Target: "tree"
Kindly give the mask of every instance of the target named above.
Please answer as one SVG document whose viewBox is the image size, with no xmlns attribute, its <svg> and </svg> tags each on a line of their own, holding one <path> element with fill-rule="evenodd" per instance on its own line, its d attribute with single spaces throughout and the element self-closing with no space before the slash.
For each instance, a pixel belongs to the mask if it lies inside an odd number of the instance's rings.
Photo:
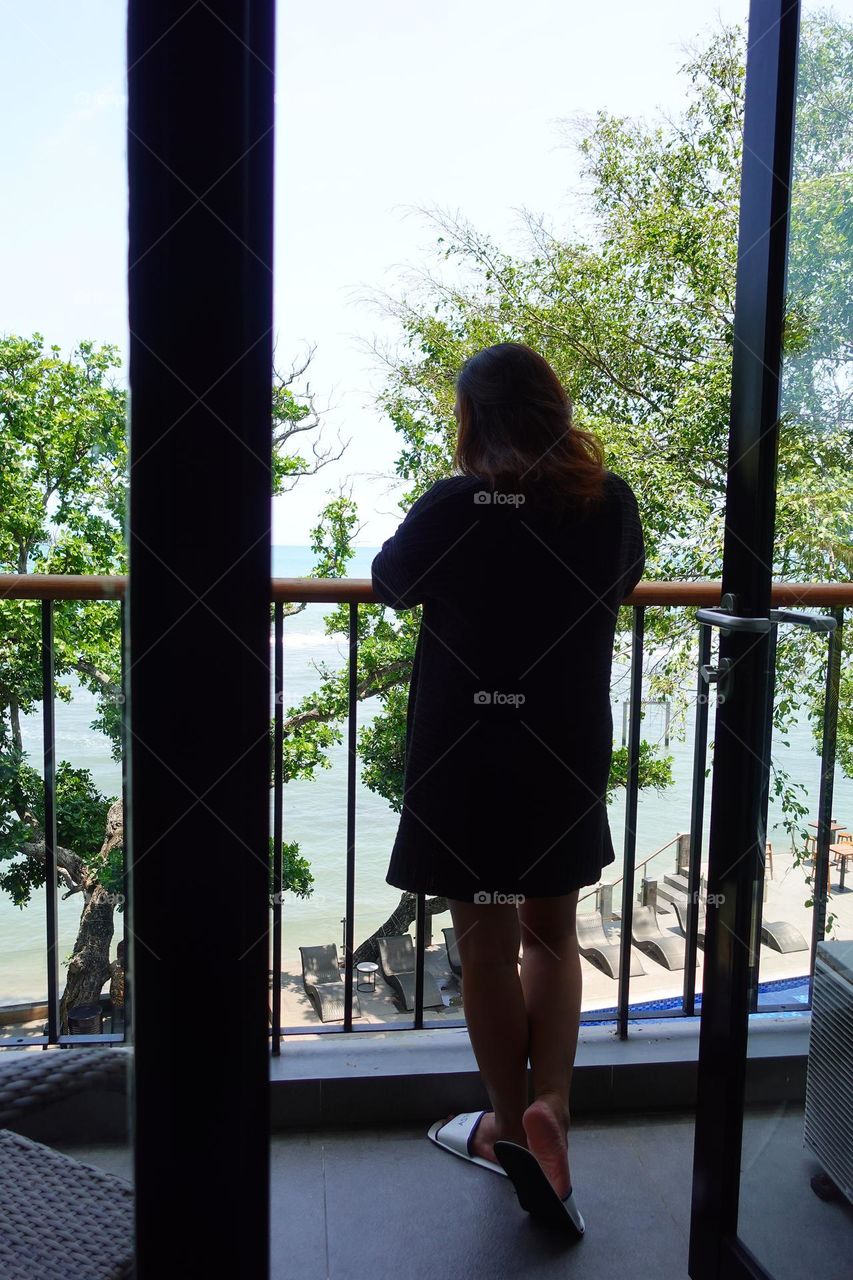
<svg viewBox="0 0 853 1280">
<path fill-rule="evenodd" d="M 0 340 L 0 573 L 117 574 L 126 572 L 124 529 L 127 491 L 126 394 L 113 380 L 120 363 L 117 347 L 84 342 L 67 358 L 36 333 L 30 339 L 10 335 Z M 66 898 L 79 893 L 84 903 L 61 1006 L 62 1028 L 67 1031 L 67 1009 L 94 1000 L 113 971 L 110 961 L 115 909 L 123 909 L 123 817 L 121 800 L 100 794 L 89 772 L 60 760 L 56 770 L 58 882 Z M 0 887 L 22 908 L 45 879 L 43 780 L 25 759 L 20 717 L 35 710 L 42 698 L 40 607 L 33 602 L 5 600 L 0 601 Z M 97 714 L 93 725 L 111 740 L 113 758 L 121 759 L 121 694 L 120 613 L 108 602 L 76 602 L 54 606 L 55 696 L 67 702 L 73 694 L 65 679 L 72 675 L 97 697 Z M 310 385 L 301 386 L 313 352 L 285 373 L 273 373 L 274 492 L 281 492 L 341 457 L 347 442 L 326 445 L 319 436 L 320 416 Z M 318 572 L 333 574 L 341 538 L 355 526 L 344 495 L 328 504 L 318 534 Z M 284 848 L 284 885 L 301 896 L 311 893 L 313 878 L 297 844 Z M 296 774 L 330 738 L 320 721 L 305 724 L 289 763 Z M 310 455 L 302 455 L 295 446 L 310 441 Z"/>
<path fill-rule="evenodd" d="M 463 360 L 482 346 L 509 338 L 530 342 L 553 363 L 574 400 L 577 421 L 599 433 L 611 467 L 630 481 L 639 499 L 648 547 L 647 577 L 695 580 L 720 576 L 733 330 L 745 45 L 743 33 L 732 27 L 692 53 L 684 68 L 688 104 L 679 116 L 653 125 L 600 113 L 569 131 L 581 158 L 586 186 L 575 227 L 556 232 L 539 216 L 526 214 L 527 250 L 509 254 L 460 217 L 436 212 L 436 261 L 408 291 L 382 301 L 400 323 L 401 348 L 377 352 L 388 373 L 380 402 L 400 437 L 396 476 L 407 484 L 404 507 L 452 468 L 454 377 Z M 801 48 L 774 575 L 783 579 L 847 579 L 853 567 L 848 465 L 851 448 L 851 288 L 853 92 L 853 28 L 824 13 L 804 21 Z M 105 381 L 115 349 L 82 347 L 76 362 L 42 355 L 39 337 L 0 346 L 0 418 L 13 426 L 0 437 L 0 563 L 20 572 L 22 545 L 35 570 L 114 572 L 123 566 L 124 403 Z M 399 811 L 402 795 L 406 694 L 421 613 L 360 607 L 358 699 L 377 699 L 377 713 L 359 734 L 364 781 Z M 11 628 L 0 646 L 0 801 L 0 850 L 19 850 L 0 878 L 0 886 L 20 895 L 38 881 L 39 855 L 19 852 L 39 822 L 18 749 L 17 717 L 40 698 L 37 624 L 25 609 L 5 602 L 0 619 Z M 319 689 L 285 713 L 284 779 L 311 778 L 340 739 L 347 712 L 348 671 L 321 666 Z M 118 652 L 112 622 L 93 605 L 86 624 L 57 610 L 57 671 L 73 671 L 99 695 L 100 724 L 118 747 Z M 695 665 L 695 622 L 683 611 L 647 610 L 649 646 L 662 655 L 647 672 L 649 696 L 673 700 L 683 726 L 687 703 L 684 681 Z M 784 735 L 803 704 L 820 724 L 824 651 L 816 640 L 779 635 L 775 726 Z M 350 495 L 341 491 L 326 507 L 312 536 L 316 575 L 342 576 L 351 560 L 359 515 Z M 290 443 L 312 425 L 313 404 L 281 379 L 276 397 L 277 486 L 281 489 L 323 459 L 288 461 Z M 853 777 L 853 678 L 848 657 L 844 664 L 838 759 Z M 793 834 L 805 814 L 798 785 L 776 766 L 772 782 Z M 391 917 L 355 951 L 358 959 L 374 953 L 376 936 L 406 928 L 414 917 L 414 896 L 403 894 Z M 640 757 L 640 785 L 661 788 L 670 781 L 669 763 L 645 742 Z M 287 846 L 284 867 L 295 892 L 310 891 L 310 870 L 296 847 Z M 340 606 L 325 619 L 328 634 L 346 636 L 349 610 Z M 85 857 L 101 859 L 104 892 L 108 877 L 102 845 L 88 834 Z M 625 754 L 615 751 L 610 789 L 625 784 Z M 616 638 L 622 657 L 630 614 L 624 611 Z M 426 904 L 430 914 L 447 908 L 438 897 Z M 96 445 L 87 451 L 85 421 Z"/>
<path fill-rule="evenodd" d="M 526 213 L 527 248 L 521 255 L 503 250 L 459 215 L 427 211 L 437 233 L 435 262 L 399 295 L 377 299 L 399 322 L 403 342 L 398 350 L 376 349 L 388 372 L 381 403 L 401 437 L 396 476 L 408 483 L 407 503 L 449 470 L 456 425 L 453 412 L 455 374 L 464 359 L 484 345 L 506 340 L 528 341 L 552 362 L 572 396 L 578 424 L 598 432 L 609 463 L 637 492 L 648 546 L 647 576 L 666 580 L 719 578 L 721 572 L 742 136 L 745 39 L 741 30 L 724 28 L 684 65 L 688 103 L 680 116 L 653 125 L 600 113 L 570 130 L 586 184 L 575 230 L 555 231 L 540 217 Z M 774 576 L 784 580 L 847 580 L 853 566 L 849 461 L 851 455 L 853 168 L 853 28 L 823 13 L 804 22 L 801 48 Z M 686 611 L 650 609 L 646 625 L 652 648 L 666 654 L 648 670 L 649 695 L 687 707 L 684 679 L 695 667 L 696 623 Z M 775 724 L 783 736 L 804 704 L 820 724 L 825 648 L 780 631 Z M 774 762 L 773 785 L 793 835 L 805 813 L 798 785 Z M 848 772 L 853 762 L 850 661 L 845 670 L 839 758 Z"/>
</svg>

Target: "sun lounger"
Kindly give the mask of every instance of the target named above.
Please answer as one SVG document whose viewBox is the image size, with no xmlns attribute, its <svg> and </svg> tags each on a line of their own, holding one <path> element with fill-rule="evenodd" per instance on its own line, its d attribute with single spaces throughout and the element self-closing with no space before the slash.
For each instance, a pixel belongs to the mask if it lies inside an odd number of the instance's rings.
<svg viewBox="0 0 853 1280">
<path fill-rule="evenodd" d="M 633 909 L 632 930 L 632 941 L 641 950 L 669 970 L 683 969 L 685 965 L 685 940 L 661 929 L 656 910 L 644 905 L 635 905 Z"/>
<path fill-rule="evenodd" d="M 697 903 L 697 940 L 698 946 L 704 949 L 705 944 L 706 916 L 704 903 Z M 687 923 L 688 905 L 686 901 L 673 899 L 673 905 L 675 909 L 680 927 L 686 936 L 687 932 Z"/>
<path fill-rule="evenodd" d="M 761 931 L 761 940 L 764 944 L 777 951 L 783 953 L 795 952 L 810 949 L 807 941 L 797 928 L 788 922 L 780 921 L 773 922 L 763 921 Z"/>
<path fill-rule="evenodd" d="M 762 922 L 761 941 L 778 952 L 785 953 L 807 950 L 809 945 L 807 941 L 796 927 L 785 921 Z M 699 904 L 697 940 L 699 946 L 705 948 L 705 904 Z M 682 902 L 673 901 L 680 927 L 686 936 L 687 928 L 687 904 Z"/>
<path fill-rule="evenodd" d="M 618 979 L 621 955 L 621 943 L 611 940 L 604 928 L 600 912 L 576 915 L 576 932 L 580 954 L 612 978 Z M 630 975 L 639 976 L 646 972 L 641 959 L 632 948 Z"/>
<path fill-rule="evenodd" d="M 461 977 L 462 969 L 454 927 L 444 927 L 443 932 L 445 937 L 448 959 L 451 970 L 457 977 Z"/>
<path fill-rule="evenodd" d="M 404 1009 L 409 1010 L 414 1008 L 415 996 L 415 953 L 411 936 L 407 933 L 402 935 L 393 935 L 377 938 L 381 971 L 387 983 L 392 987 Z M 424 970 L 423 1002 L 424 1008 L 444 1007 L 444 1001 L 433 976 Z"/>
<path fill-rule="evenodd" d="M 301 947 L 303 987 L 322 1022 L 342 1021 L 345 1016 L 345 985 L 340 971 L 336 943 L 326 945 Z M 357 993 L 353 988 L 353 1017 L 362 1016 Z"/>
</svg>

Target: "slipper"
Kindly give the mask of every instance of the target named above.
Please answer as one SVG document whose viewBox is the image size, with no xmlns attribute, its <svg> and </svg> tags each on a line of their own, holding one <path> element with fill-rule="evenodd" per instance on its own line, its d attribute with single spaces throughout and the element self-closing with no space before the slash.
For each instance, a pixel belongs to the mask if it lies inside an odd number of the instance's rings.
<svg viewBox="0 0 853 1280">
<path fill-rule="evenodd" d="M 477 1127 L 486 1111 L 470 1113 L 462 1113 L 453 1117 L 450 1121 L 440 1120 L 435 1122 L 428 1131 L 428 1137 L 437 1145 L 465 1159 L 488 1169 L 502 1176 L 508 1176 L 502 1166 L 471 1153 L 471 1143 Z"/>
<path fill-rule="evenodd" d="M 565 1199 L 560 1199 L 535 1156 L 527 1148 L 505 1140 L 497 1140 L 494 1145 L 495 1153 L 513 1184 L 521 1207 L 539 1221 L 566 1230 L 576 1238 L 580 1238 L 585 1232 L 585 1223 L 575 1201 L 572 1189 Z"/>
</svg>

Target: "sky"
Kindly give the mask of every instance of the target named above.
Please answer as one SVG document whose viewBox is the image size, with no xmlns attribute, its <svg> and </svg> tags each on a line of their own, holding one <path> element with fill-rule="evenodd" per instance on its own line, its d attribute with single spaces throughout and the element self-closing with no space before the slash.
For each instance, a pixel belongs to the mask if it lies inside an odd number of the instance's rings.
<svg viewBox="0 0 853 1280">
<path fill-rule="evenodd" d="M 579 174 L 561 122 L 597 111 L 650 119 L 683 106 L 684 80 L 677 75 L 688 48 L 724 23 L 746 23 L 748 1 L 612 0 L 592 6 L 587 0 L 432 0 L 428 5 L 407 0 L 280 0 L 277 10 L 274 307 L 276 364 L 283 369 L 316 347 L 308 374 L 323 413 L 323 438 L 350 440 L 343 458 L 274 502 L 274 543 L 304 544 L 328 493 L 344 482 L 360 505 L 360 544 L 374 547 L 392 533 L 401 516 L 393 465 L 399 447 L 393 429 L 374 407 L 383 372 L 368 349 L 373 339 L 394 343 L 399 333 L 369 300 L 373 291 L 400 295 L 407 272 L 431 264 L 436 233 L 421 210 L 438 208 L 460 214 L 510 248 L 522 248 L 521 210 L 544 214 L 555 228 L 571 231 Z M 0 193 L 0 333 L 43 334 L 67 353 L 82 339 L 114 343 L 127 356 L 125 6 L 120 0 L 0 0 L 0 104 L 2 108 L 4 169 Z"/>
</svg>

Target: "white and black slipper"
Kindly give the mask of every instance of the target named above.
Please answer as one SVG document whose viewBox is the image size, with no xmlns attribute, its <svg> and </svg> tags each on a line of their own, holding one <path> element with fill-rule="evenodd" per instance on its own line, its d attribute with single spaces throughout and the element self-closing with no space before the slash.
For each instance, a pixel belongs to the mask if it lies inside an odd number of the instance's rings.
<svg viewBox="0 0 853 1280">
<path fill-rule="evenodd" d="M 535 1156 L 526 1148 L 506 1140 L 497 1140 L 494 1145 L 495 1153 L 513 1184 L 521 1207 L 537 1220 L 568 1232 L 575 1238 L 580 1239 L 585 1231 L 585 1222 L 575 1202 L 573 1189 L 564 1200 L 559 1197 Z"/>
<path fill-rule="evenodd" d="M 435 1122 L 428 1131 L 428 1137 L 438 1146 L 473 1163 L 477 1164 L 502 1176 L 507 1176 L 506 1171 L 500 1165 L 471 1153 L 471 1145 L 474 1134 L 485 1112 L 481 1111 L 470 1113 L 461 1113 L 448 1121 L 440 1120 Z"/>
</svg>

